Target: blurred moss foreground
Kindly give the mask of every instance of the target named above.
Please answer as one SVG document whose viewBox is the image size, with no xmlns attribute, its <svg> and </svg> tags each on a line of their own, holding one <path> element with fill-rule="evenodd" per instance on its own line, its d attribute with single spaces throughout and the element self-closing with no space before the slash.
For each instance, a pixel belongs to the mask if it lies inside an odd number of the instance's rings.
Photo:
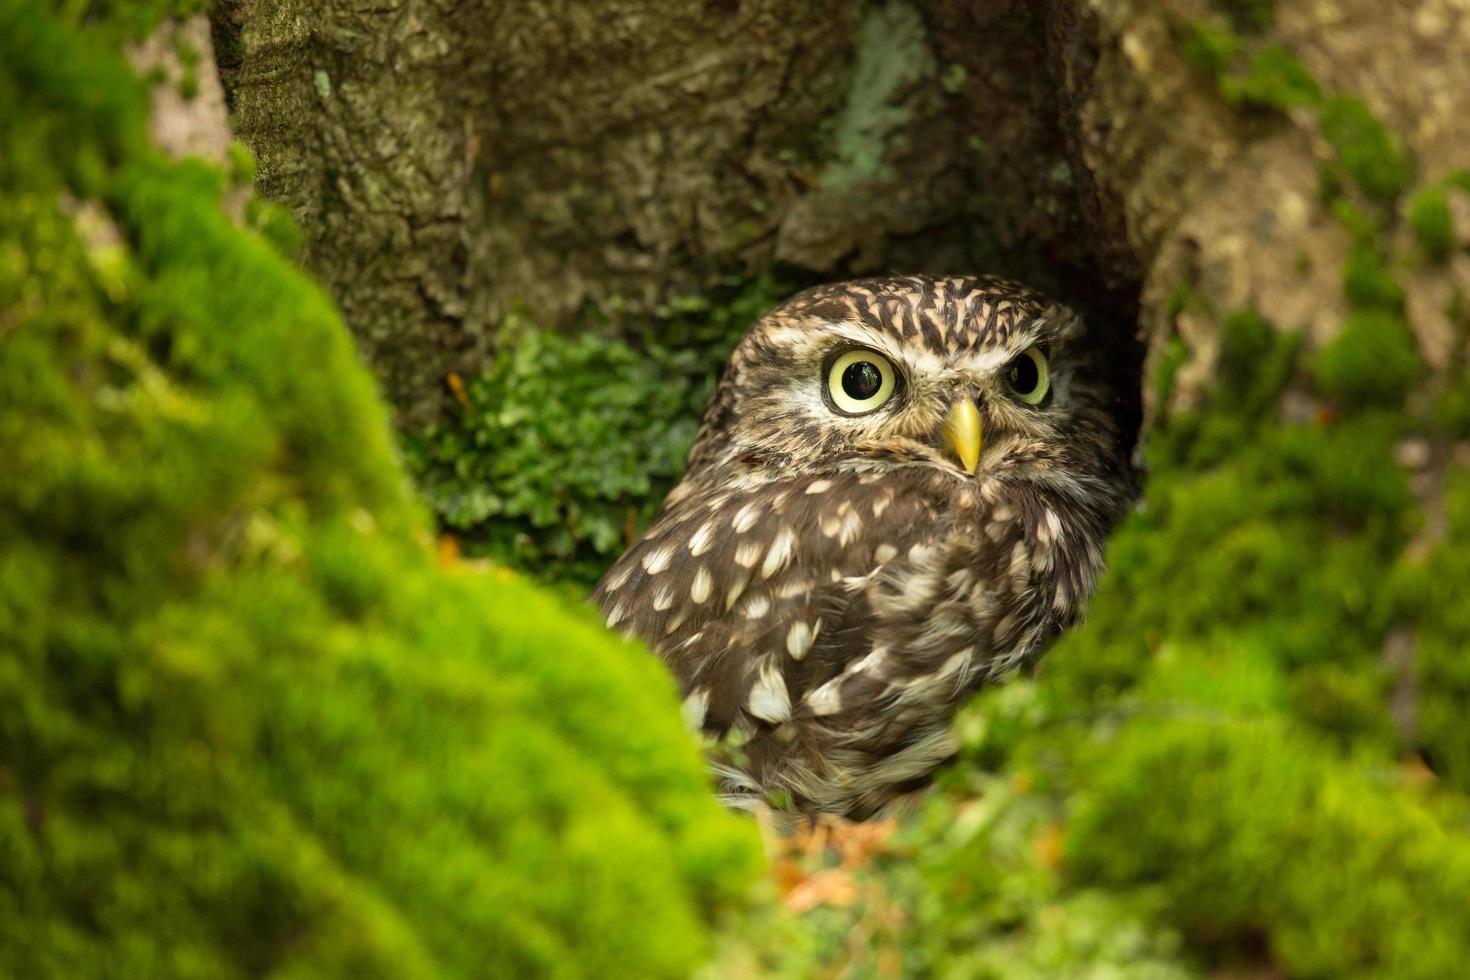
<svg viewBox="0 0 1470 980">
<path fill-rule="evenodd" d="M 329 302 L 253 232 L 238 230 L 220 210 L 224 176 L 201 163 L 168 164 L 146 145 L 143 91 L 116 54 L 120 37 L 149 23 L 136 9 L 98 14 L 84 30 L 27 3 L 0 6 L 0 743 L 0 976 L 672 976 L 688 974 L 707 954 L 707 924 L 755 872 L 754 837 L 709 800 L 694 749 L 679 726 L 671 687 L 655 661 L 534 589 L 506 576 L 437 569 L 423 544 L 425 526 L 392 455 L 385 416 Z"/>
</svg>

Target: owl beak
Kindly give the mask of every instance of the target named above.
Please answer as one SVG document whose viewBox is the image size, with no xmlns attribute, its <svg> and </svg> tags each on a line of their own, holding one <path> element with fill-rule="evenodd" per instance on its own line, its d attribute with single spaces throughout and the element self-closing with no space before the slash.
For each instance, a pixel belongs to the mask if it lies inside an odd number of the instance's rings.
<svg viewBox="0 0 1470 980">
<path fill-rule="evenodd" d="M 944 423 L 943 434 L 946 441 L 954 452 L 967 474 L 974 474 L 977 468 L 983 441 L 983 430 L 980 414 L 972 398 L 963 396 L 954 403 Z"/>
</svg>

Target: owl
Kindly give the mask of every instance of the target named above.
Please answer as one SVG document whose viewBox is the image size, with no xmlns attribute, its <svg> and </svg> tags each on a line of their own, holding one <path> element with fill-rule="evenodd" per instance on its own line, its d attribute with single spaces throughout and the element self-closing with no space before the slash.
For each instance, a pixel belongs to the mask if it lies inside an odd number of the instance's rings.
<svg viewBox="0 0 1470 980">
<path fill-rule="evenodd" d="M 1129 500 L 1130 486 L 1108 389 L 1089 355 L 1082 322 L 1073 311 L 1023 287 L 993 278 L 889 277 L 816 287 L 785 301 L 753 325 L 733 352 L 691 449 L 686 472 L 648 529 L 609 570 L 592 595 L 609 627 L 642 638 L 677 676 L 686 723 L 705 735 L 720 795 L 729 805 L 870 818 L 919 792 L 954 749 L 951 717 L 967 695 L 1037 657 L 1080 614 L 1102 565 L 1104 539 Z"/>
</svg>

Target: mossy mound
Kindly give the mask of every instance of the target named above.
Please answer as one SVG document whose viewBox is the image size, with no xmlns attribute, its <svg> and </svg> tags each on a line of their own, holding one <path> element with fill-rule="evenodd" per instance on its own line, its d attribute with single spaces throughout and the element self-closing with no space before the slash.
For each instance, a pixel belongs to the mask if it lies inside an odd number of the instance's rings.
<svg viewBox="0 0 1470 980">
<path fill-rule="evenodd" d="M 0 513 L 0 973 L 10 976 L 681 976 L 703 959 L 711 917 L 742 893 L 757 864 L 753 834 L 710 800 L 695 747 L 680 727 L 672 684 L 651 656 L 609 637 L 588 617 L 508 575 L 433 560 L 423 518 L 394 459 L 385 415 L 330 303 L 255 233 L 234 227 L 219 207 L 225 177 L 201 163 L 165 163 L 146 146 L 144 95 L 109 41 L 133 22 L 93 4 L 90 27 L 61 22 L 52 7 L 22 3 L 0 9 Z"/>
</svg>

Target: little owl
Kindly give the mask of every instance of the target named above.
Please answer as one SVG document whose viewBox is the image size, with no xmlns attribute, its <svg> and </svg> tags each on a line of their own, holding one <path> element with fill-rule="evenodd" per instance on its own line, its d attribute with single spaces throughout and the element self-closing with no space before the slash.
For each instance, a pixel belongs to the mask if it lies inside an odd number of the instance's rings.
<svg viewBox="0 0 1470 980">
<path fill-rule="evenodd" d="M 1129 497 L 1109 391 L 1089 357 L 1078 315 L 1034 292 L 997 279 L 894 277 L 823 286 L 798 294 L 757 321 L 736 348 L 704 417 L 684 474 L 648 531 L 613 566 L 593 593 L 609 627 L 643 638 L 679 679 L 686 721 L 708 738 L 721 795 L 729 803 L 869 817 L 922 788 L 953 748 L 950 723 L 956 707 L 976 688 L 1035 658 L 1079 615 L 1101 566 L 1104 539 Z"/>
</svg>

